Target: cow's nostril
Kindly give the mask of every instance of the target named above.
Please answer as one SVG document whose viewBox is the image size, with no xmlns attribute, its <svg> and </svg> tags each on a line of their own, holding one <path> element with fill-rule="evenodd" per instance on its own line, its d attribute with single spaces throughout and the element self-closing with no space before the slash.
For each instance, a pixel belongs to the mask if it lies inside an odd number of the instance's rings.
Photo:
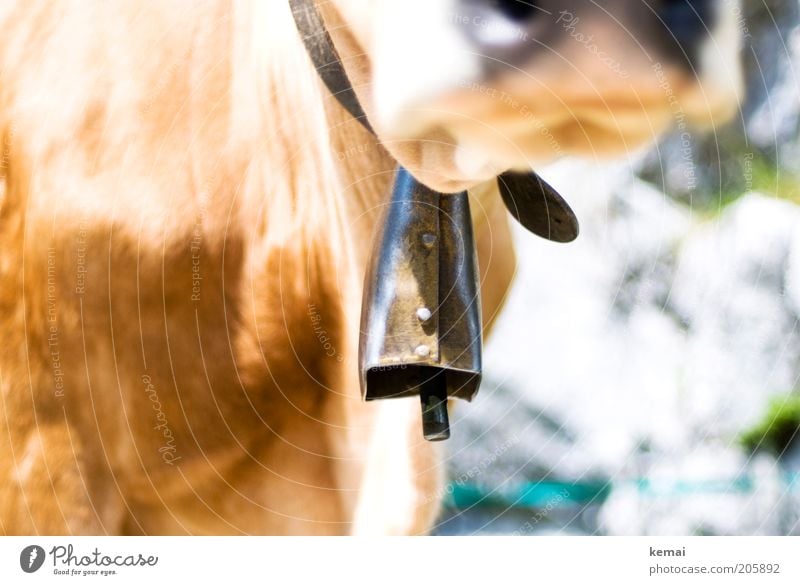
<svg viewBox="0 0 800 585">
<path fill-rule="evenodd" d="M 508 18 L 515 21 L 520 22 L 530 19 L 538 12 L 535 0 L 491 0 L 489 5 Z"/>
</svg>

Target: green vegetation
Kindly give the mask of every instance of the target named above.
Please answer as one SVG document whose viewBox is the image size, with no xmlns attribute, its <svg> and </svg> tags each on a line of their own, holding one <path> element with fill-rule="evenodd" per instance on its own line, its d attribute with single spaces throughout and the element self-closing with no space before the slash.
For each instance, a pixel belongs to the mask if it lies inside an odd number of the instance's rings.
<svg viewBox="0 0 800 585">
<path fill-rule="evenodd" d="M 758 192 L 785 200 L 800 204 L 800 175 L 789 170 L 779 168 L 769 157 L 757 152 L 732 154 L 726 159 L 726 168 L 722 170 L 724 179 L 722 187 L 716 192 L 697 192 L 692 202 L 693 209 L 708 219 L 716 219 L 725 208 L 749 192 Z"/>
<path fill-rule="evenodd" d="M 800 395 L 792 394 L 791 395 L 775 397 L 770 401 L 763 419 L 752 428 L 743 433 L 740 439 L 742 446 L 750 452 L 765 451 L 779 456 L 783 454 L 792 443 L 800 437 Z"/>
<path fill-rule="evenodd" d="M 800 203 L 800 176 L 787 170 L 777 168 L 775 164 L 763 156 L 755 155 L 751 160 L 750 181 L 752 190 L 774 195 L 779 198 Z"/>
<path fill-rule="evenodd" d="M 701 219 L 714 220 L 731 204 L 750 192 L 755 192 L 800 204 L 800 170 L 783 167 L 770 155 L 753 148 L 734 135 L 725 137 L 718 142 L 715 148 L 707 147 L 694 153 L 694 162 L 691 168 L 692 174 L 697 180 L 691 189 L 688 184 L 681 188 L 679 180 L 670 186 L 665 184 L 664 168 L 660 166 L 644 169 L 642 178 L 667 191 L 675 199 L 690 207 Z"/>
</svg>

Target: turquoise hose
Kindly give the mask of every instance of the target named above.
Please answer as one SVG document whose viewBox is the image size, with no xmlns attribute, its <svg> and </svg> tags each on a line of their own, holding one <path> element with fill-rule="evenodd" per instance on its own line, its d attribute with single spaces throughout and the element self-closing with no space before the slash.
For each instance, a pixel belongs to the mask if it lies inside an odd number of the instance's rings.
<svg viewBox="0 0 800 585">
<path fill-rule="evenodd" d="M 614 489 L 634 487 L 641 496 L 652 498 L 670 498 L 702 494 L 749 494 L 755 491 L 757 483 L 749 474 L 728 480 L 689 481 L 683 480 L 674 481 L 656 480 L 648 478 L 625 480 L 617 482 L 587 481 L 572 482 L 556 481 L 528 482 L 510 487 L 494 487 L 473 483 L 451 483 L 448 487 L 444 505 L 458 509 L 477 507 L 483 508 L 553 509 L 600 504 L 605 502 Z M 785 492 L 800 494 L 800 472 L 784 473 Z"/>
</svg>

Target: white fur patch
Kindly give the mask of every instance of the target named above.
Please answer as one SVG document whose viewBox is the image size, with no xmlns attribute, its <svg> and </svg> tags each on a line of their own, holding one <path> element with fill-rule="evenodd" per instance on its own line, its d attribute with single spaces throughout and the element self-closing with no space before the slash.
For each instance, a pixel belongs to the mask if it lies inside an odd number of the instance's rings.
<svg viewBox="0 0 800 585">
<path fill-rule="evenodd" d="M 413 109 L 422 104 L 430 103 L 438 97 L 476 80 L 481 73 L 479 60 L 453 20 L 458 17 L 455 0 L 405 0 L 387 3 L 380 13 L 373 58 L 375 63 L 374 94 L 378 123 L 384 131 L 395 136 L 410 136 L 420 131 L 429 116 Z"/>
<path fill-rule="evenodd" d="M 34 434 L 29 439 L 22 457 L 18 462 L 15 471 L 15 478 L 18 484 L 24 484 L 30 476 L 35 464 L 42 456 L 42 445 L 38 434 Z"/>
<path fill-rule="evenodd" d="M 381 410 L 376 418 L 368 455 L 364 467 L 364 475 L 360 488 L 360 496 L 355 510 L 352 535 L 404 535 L 412 531 L 415 515 L 415 507 L 419 497 L 414 480 L 415 472 L 411 459 L 410 447 L 412 440 L 411 434 L 413 417 L 419 416 L 418 405 L 414 400 L 385 400 L 374 405 Z"/>
<path fill-rule="evenodd" d="M 731 96 L 731 103 L 739 101 L 743 95 L 744 87 L 743 73 L 740 63 L 740 53 L 743 34 L 741 27 L 741 5 L 739 0 L 722 0 L 718 6 L 718 22 L 710 37 L 704 44 L 701 50 L 699 71 L 702 84 L 715 94 Z"/>
<path fill-rule="evenodd" d="M 475 148 L 460 142 L 455 152 L 455 162 L 458 169 L 464 176 L 473 177 L 490 177 L 497 174 L 495 171 L 488 155 L 479 148 Z"/>
</svg>

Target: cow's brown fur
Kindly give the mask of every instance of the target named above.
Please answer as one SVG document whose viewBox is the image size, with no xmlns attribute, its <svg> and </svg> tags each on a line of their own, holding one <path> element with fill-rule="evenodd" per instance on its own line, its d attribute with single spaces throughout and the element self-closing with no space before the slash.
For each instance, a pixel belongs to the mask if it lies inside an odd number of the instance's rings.
<svg viewBox="0 0 800 585">
<path fill-rule="evenodd" d="M 369 239 L 396 162 L 325 93 L 304 51 L 284 2 L 173 2 L 136 0 L 67 2 L 19 0 L 0 6 L 0 127 L 3 148 L 0 255 L 0 533 L 132 534 L 424 532 L 436 514 L 442 474 L 438 448 L 421 440 L 416 402 L 405 400 L 376 405 L 360 402 L 355 359 L 360 296 Z M 501 304 L 514 269 L 506 216 L 492 195 L 474 205 L 484 287 L 485 320 L 489 322 Z"/>
</svg>

